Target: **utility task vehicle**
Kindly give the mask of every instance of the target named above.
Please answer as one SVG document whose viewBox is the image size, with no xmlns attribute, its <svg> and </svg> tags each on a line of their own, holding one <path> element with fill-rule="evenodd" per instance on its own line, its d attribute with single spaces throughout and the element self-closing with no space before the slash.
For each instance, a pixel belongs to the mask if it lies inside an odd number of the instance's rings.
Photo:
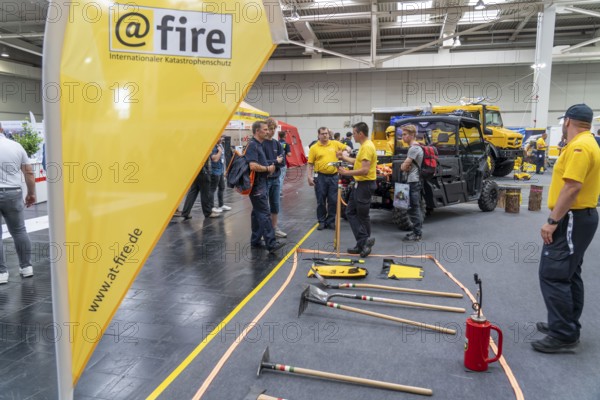
<svg viewBox="0 0 600 400">
<path fill-rule="evenodd" d="M 500 177 L 508 175 L 513 171 L 515 160 L 523 155 L 523 134 L 505 128 L 502 119 L 500 108 L 486 103 L 484 98 L 470 99 L 461 99 L 461 105 L 406 107 L 389 107 L 373 109 L 373 139 L 377 149 L 383 153 L 387 145 L 387 139 L 385 132 L 387 127 L 406 117 L 424 115 L 455 115 L 474 118 L 481 122 L 484 139 L 489 143 L 489 158 L 491 175 Z"/>
<path fill-rule="evenodd" d="M 484 139 L 490 144 L 489 149 L 491 168 L 491 172 L 493 176 L 501 177 L 509 174 L 513 171 L 515 160 L 519 157 L 523 157 L 523 135 L 517 132 L 504 128 L 501 113 L 499 107 L 485 104 L 485 99 L 481 98 L 458 106 L 436 106 L 432 107 L 433 114 L 443 114 L 447 115 L 458 114 L 479 120 L 483 126 Z"/>
<path fill-rule="evenodd" d="M 494 210 L 498 200 L 498 185 L 493 181 L 484 179 L 487 173 L 488 144 L 482 134 L 480 121 L 467 117 L 430 115 L 403 119 L 396 123 L 395 152 L 391 159 L 391 174 L 378 174 L 376 191 L 372 199 L 371 208 L 392 210 L 392 221 L 401 229 L 410 231 L 411 225 L 407 211 L 394 208 L 393 203 L 395 184 L 404 182 L 401 164 L 406 159 L 408 148 L 401 144 L 402 126 L 409 124 L 416 126 L 418 143 L 436 146 L 438 153 L 438 166 L 435 176 L 423 181 L 421 209 L 429 215 L 435 208 L 473 201 L 477 201 L 480 209 L 486 212 Z M 344 202 L 348 200 L 348 189 L 345 189 L 343 194 Z"/>
</svg>

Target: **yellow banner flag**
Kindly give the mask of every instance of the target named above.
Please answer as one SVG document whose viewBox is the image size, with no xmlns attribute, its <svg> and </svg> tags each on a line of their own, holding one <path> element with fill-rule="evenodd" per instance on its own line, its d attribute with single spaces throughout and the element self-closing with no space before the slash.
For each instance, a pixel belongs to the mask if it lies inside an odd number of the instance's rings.
<svg viewBox="0 0 600 400">
<path fill-rule="evenodd" d="M 124 4 L 86 1 L 69 3 L 68 20 L 47 28 L 45 57 L 44 78 L 46 125 L 48 141 L 50 191 L 51 240 L 60 247 L 54 250 L 53 289 L 55 320 L 61 329 L 69 332 L 71 360 L 71 382 L 76 383 L 95 347 L 134 279 L 158 240 L 189 186 L 199 171 L 233 113 L 279 41 L 285 36 L 279 9 L 272 9 L 275 4 L 244 0 L 229 2 L 155 0 Z M 63 302 L 68 300 L 68 315 L 60 315 L 65 309 Z M 53 87 L 60 101 L 52 102 Z"/>
</svg>

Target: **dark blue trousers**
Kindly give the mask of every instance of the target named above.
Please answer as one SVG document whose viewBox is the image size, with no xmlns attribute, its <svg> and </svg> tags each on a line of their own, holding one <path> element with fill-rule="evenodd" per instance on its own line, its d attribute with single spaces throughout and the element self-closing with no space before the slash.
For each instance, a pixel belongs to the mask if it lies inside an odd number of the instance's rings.
<svg viewBox="0 0 600 400">
<path fill-rule="evenodd" d="M 275 235 L 271 220 L 267 189 L 266 180 L 262 180 L 255 183 L 249 196 L 253 207 L 251 214 L 251 244 L 255 245 L 259 245 L 262 237 L 265 241 L 266 247 L 270 249 L 275 246 Z"/>
<path fill-rule="evenodd" d="M 212 213 L 212 209 L 214 205 L 214 196 L 211 191 L 211 179 L 209 174 L 204 173 L 201 171 L 197 176 L 194 181 L 187 194 L 182 211 L 182 216 L 189 216 L 192 210 L 194 203 L 200 193 L 202 210 L 205 217 L 207 217 Z"/>
<path fill-rule="evenodd" d="M 371 235 L 371 228 L 369 212 L 370 212 L 371 199 L 376 187 L 376 181 L 358 181 L 356 187 L 353 188 L 350 194 L 348 204 L 346 210 L 346 215 L 349 222 L 356 241 L 356 246 L 360 249 L 362 249 Z"/>
<path fill-rule="evenodd" d="M 413 226 L 413 232 L 415 235 L 422 236 L 422 222 L 423 214 L 421 208 L 421 181 L 417 182 L 409 182 L 410 192 L 409 196 L 410 200 L 410 207 L 408 213 L 410 219 Z"/>
<path fill-rule="evenodd" d="M 317 214 L 318 222 L 333 226 L 335 225 L 337 199 L 338 179 L 338 174 L 328 175 L 319 173 L 315 183 L 315 187 L 317 202 Z"/>
<path fill-rule="evenodd" d="M 545 161 L 545 151 L 540 151 L 536 150 L 535 154 L 536 160 L 536 173 L 544 172 L 542 170 L 545 166 L 544 167 Z"/>
<path fill-rule="evenodd" d="M 541 291 L 548 311 L 548 323 L 551 337 L 568 342 L 579 340 L 581 326 L 579 320 L 583 309 L 584 299 L 584 288 L 581 276 L 581 268 L 585 252 L 594 237 L 598 224 L 598 213 L 596 209 L 572 210 L 562 219 L 553 235 L 553 243 L 543 246 L 539 269 L 539 275 Z"/>
</svg>

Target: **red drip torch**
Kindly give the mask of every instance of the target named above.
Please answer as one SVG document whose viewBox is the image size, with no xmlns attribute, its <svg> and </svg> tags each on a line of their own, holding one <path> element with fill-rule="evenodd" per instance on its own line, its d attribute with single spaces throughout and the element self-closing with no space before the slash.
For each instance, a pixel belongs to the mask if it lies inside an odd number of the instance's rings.
<svg viewBox="0 0 600 400">
<path fill-rule="evenodd" d="M 478 302 L 473 304 L 473 309 L 478 312 L 466 319 L 466 331 L 465 344 L 464 363 L 465 367 L 474 371 L 487 371 L 489 363 L 495 362 L 502 356 L 502 346 L 503 338 L 502 331 L 496 326 L 487 321 L 481 313 L 482 297 L 482 282 L 478 274 L 474 274 L 475 283 L 479 286 L 477 294 L 477 298 Z M 498 337 L 498 354 L 492 359 L 488 358 L 489 354 L 490 334 L 490 330 L 496 330 Z"/>
</svg>

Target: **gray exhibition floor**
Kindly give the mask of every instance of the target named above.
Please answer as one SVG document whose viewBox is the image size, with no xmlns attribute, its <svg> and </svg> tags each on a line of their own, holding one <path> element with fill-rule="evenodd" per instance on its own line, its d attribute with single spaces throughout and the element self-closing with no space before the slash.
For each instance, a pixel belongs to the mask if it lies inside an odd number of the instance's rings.
<svg viewBox="0 0 600 400">
<path fill-rule="evenodd" d="M 281 223 L 291 236 L 286 251 L 273 258 L 258 252 L 233 260 L 211 253 L 197 243 L 224 240 L 245 244 L 250 210 L 245 200 L 230 192 L 226 197 L 236 211 L 219 221 L 204 221 L 199 210 L 187 224 L 177 221 L 170 225 L 115 316 L 115 322 L 133 324 L 132 336 L 126 339 L 107 334 L 101 341 L 76 390 L 76 399 L 141 399 L 150 396 L 165 399 L 243 399 L 253 385 L 266 390 L 268 395 L 289 399 L 387 399 L 418 398 L 414 395 L 270 371 L 255 376 L 262 354 L 269 347 L 271 362 L 431 389 L 436 399 L 515 399 L 520 390 L 526 399 L 600 399 L 599 366 L 600 347 L 593 332 L 600 330 L 600 311 L 594 305 L 600 301 L 600 277 L 592 272 L 600 255 L 598 238 L 591 243 L 583 268 L 586 294 L 581 345 L 574 353 L 549 355 L 533 352 L 529 342 L 542 336 L 535 331 L 535 322 L 545 320 L 545 309 L 539 290 L 537 272 L 541 248 L 539 229 L 548 215 L 545 206 L 541 212 L 527 212 L 527 189 L 519 214 L 509 214 L 500 209 L 482 214 L 475 203 L 439 209 L 425 221 L 423 242 L 406 244 L 400 240 L 406 234 L 391 225 L 389 212 L 372 210 L 373 237 L 377 240 L 372 256 L 367 258 L 368 278 L 355 282 L 464 293 L 460 285 L 475 295 L 474 272 L 483 280 L 483 306 L 486 317 L 504 331 L 504 367 L 496 362 L 484 373 L 468 372 L 463 365 L 465 320 L 467 315 L 334 298 L 339 303 L 408 319 L 456 329 L 457 335 L 448 335 L 313 304 L 298 318 L 299 296 L 307 284 L 317 284 L 314 278 L 306 278 L 312 253 L 292 252 L 294 243 L 302 250 L 332 250 L 333 230 L 314 231 L 314 195 L 301 176 L 286 184 Z M 32 343 L 3 336 L 0 342 L 0 399 L 54 399 L 53 347 L 47 343 Z M 27 283 L 13 280 L 0 289 L 0 324 L 5 327 L 27 314 L 30 323 L 51 313 L 45 261 L 41 259 L 36 270 L 38 300 L 29 300 L 21 294 Z M 426 275 L 422 281 L 394 281 L 379 278 L 383 254 L 395 260 L 423 266 Z M 343 292 L 462 307 L 470 311 L 470 298 L 454 299 L 394 293 L 363 289 L 327 289 L 327 293 Z M 547 174 L 529 182 L 515 182 L 510 178 L 498 179 L 501 184 L 528 186 L 533 183 L 544 186 L 544 199 L 551 177 Z M 347 222 L 342 222 L 342 250 L 354 244 Z M 29 306 L 14 307 L 16 295 Z M 440 265 L 421 256 L 432 255 Z M 512 387 L 506 371 L 514 376 Z"/>
</svg>

